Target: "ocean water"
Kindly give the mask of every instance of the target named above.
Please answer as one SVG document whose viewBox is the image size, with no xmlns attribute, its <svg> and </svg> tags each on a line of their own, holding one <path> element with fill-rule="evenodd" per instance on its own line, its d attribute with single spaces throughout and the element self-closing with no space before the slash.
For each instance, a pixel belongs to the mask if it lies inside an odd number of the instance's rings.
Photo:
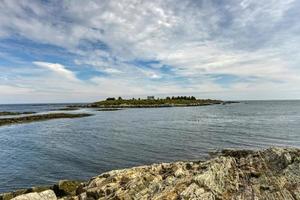
<svg viewBox="0 0 300 200">
<path fill-rule="evenodd" d="M 0 192 L 10 191 L 21 188 L 27 188 L 31 186 L 52 184 L 61 179 L 73 179 L 84 180 L 109 170 L 153 163 L 166 162 L 181 160 L 194 160 L 206 158 L 209 152 L 224 148 L 236 148 L 259 149 L 275 146 L 289 146 L 300 147 L 300 101 L 246 101 L 238 104 L 218 105 L 198 107 L 186 107 L 139 109 L 126 109 L 118 111 L 102 112 L 91 109 L 82 109 L 78 111 L 63 111 L 67 112 L 83 112 L 94 113 L 91 117 L 72 119 L 58 119 L 33 123 L 4 126 L 0 127 Z M 66 106 L 62 104 L 42 105 L 0 105 L 0 111 L 27 111 L 46 112 Z"/>
</svg>

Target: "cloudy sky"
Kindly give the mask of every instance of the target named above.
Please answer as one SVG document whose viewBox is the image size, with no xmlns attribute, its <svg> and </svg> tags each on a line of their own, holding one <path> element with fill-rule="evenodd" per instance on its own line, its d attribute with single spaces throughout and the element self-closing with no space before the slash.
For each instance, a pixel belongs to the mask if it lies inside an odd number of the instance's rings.
<svg viewBox="0 0 300 200">
<path fill-rule="evenodd" d="M 148 95 L 164 96 L 169 95 L 192 95 L 202 98 L 235 99 L 300 99 L 300 0 L 145 0 L 100 0 L 96 1 L 68 0 L 63 1 L 59 0 L 0 0 L 0 103 L 61 102 L 85 102 L 94 101 L 109 96 L 144 97 Z"/>
</svg>

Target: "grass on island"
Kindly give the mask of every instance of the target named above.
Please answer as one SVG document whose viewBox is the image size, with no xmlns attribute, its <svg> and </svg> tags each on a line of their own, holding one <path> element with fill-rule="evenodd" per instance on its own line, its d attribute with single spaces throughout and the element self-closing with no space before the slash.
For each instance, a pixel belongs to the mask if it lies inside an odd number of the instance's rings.
<svg viewBox="0 0 300 200">
<path fill-rule="evenodd" d="M 18 115 L 29 114 L 33 114 L 36 112 L 14 112 L 2 111 L 1 113 L 0 111 L 0 116 L 13 115 Z"/>
<path fill-rule="evenodd" d="M 170 97 L 153 99 L 139 99 L 141 98 L 135 99 L 136 98 L 130 99 L 124 99 L 120 97 L 118 98 L 107 98 L 106 100 L 102 101 L 96 102 L 90 105 L 92 107 L 153 107 L 184 106 L 199 106 L 204 105 L 219 104 L 223 102 L 219 100 L 203 99 L 197 99 L 193 96 L 189 97 L 185 96 L 181 96 L 179 97 Z"/>
<path fill-rule="evenodd" d="M 78 114 L 62 113 L 49 113 L 51 114 L 46 114 L 27 116 L 20 117 L 6 118 L 0 118 L 0 126 L 13 124 L 24 123 L 28 123 L 37 121 L 41 121 L 53 119 L 68 118 L 75 118 L 91 116 L 93 114 L 82 113 Z"/>
</svg>

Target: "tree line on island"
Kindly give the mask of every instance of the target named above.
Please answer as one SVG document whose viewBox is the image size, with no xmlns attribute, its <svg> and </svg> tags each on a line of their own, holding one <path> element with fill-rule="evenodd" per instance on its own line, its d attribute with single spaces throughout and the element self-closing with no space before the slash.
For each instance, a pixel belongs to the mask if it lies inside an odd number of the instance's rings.
<svg viewBox="0 0 300 200">
<path fill-rule="evenodd" d="M 204 105 L 219 104 L 223 102 L 219 100 L 203 99 L 197 99 L 196 97 L 192 96 L 169 96 L 165 98 L 156 98 L 153 96 L 149 96 L 146 98 L 137 98 L 125 99 L 121 97 L 109 97 L 104 100 L 96 102 L 92 104 L 90 104 L 90 107 L 159 107 L 180 106 L 197 106 Z"/>
<path fill-rule="evenodd" d="M 136 98 L 128 99 L 124 99 L 121 97 L 116 98 L 114 97 L 109 97 L 105 99 L 107 100 L 106 101 L 125 100 L 164 100 L 164 99 L 165 98 L 157 98 L 155 99 L 154 97 L 150 98 L 149 97 L 146 99 Z M 165 100 L 193 100 L 197 100 L 196 97 L 192 96 L 174 96 L 170 97 L 168 95 L 165 99 Z"/>
</svg>

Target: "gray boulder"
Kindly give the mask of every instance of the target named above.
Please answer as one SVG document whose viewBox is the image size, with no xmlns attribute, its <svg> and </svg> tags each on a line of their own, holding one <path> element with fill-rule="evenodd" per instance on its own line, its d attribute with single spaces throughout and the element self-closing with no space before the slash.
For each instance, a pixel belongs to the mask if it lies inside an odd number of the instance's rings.
<svg viewBox="0 0 300 200">
<path fill-rule="evenodd" d="M 39 193 L 35 192 L 34 192 L 21 195 L 14 198 L 11 200 L 57 200 L 57 198 L 55 194 L 52 190 L 47 190 Z"/>
</svg>

